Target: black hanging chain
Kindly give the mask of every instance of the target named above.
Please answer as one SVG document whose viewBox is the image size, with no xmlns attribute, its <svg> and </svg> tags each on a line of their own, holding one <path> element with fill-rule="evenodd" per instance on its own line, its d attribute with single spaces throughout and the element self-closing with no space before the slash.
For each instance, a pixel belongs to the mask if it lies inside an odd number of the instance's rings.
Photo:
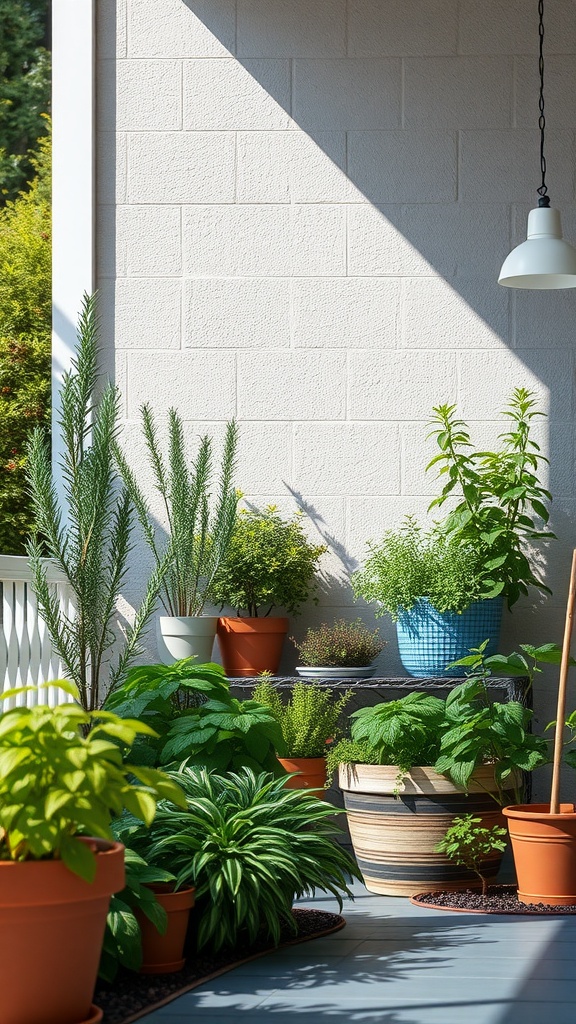
<svg viewBox="0 0 576 1024">
<path fill-rule="evenodd" d="M 543 50 L 544 42 L 544 0 L 538 0 L 539 26 L 539 75 L 540 79 L 539 100 L 539 116 L 538 123 L 540 131 L 540 154 L 541 176 L 541 185 L 536 190 L 543 200 L 547 197 L 547 188 L 545 179 L 546 175 L 546 161 L 544 152 L 545 130 L 544 97 L 544 54 Z"/>
</svg>

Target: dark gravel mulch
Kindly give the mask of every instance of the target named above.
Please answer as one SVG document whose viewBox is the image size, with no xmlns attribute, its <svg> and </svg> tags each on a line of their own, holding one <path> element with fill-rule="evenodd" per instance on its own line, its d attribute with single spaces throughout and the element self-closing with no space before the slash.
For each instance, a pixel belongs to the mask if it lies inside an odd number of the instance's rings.
<svg viewBox="0 0 576 1024">
<path fill-rule="evenodd" d="M 181 994 L 247 961 L 263 955 L 274 948 L 269 941 L 261 940 L 248 949 L 227 951 L 212 955 L 194 954 L 188 960 L 183 970 L 173 974 L 161 975 L 143 975 L 121 970 L 112 985 L 98 981 L 93 1002 L 104 1011 L 103 1024 L 128 1024 Z M 338 930 L 345 925 L 345 920 L 339 915 L 311 909 L 295 908 L 293 912 L 298 930 L 296 937 L 287 928 L 280 945 L 288 945 L 306 941 Z"/>
<path fill-rule="evenodd" d="M 411 900 L 414 905 L 442 910 L 453 910 L 471 913 L 478 913 L 533 916 L 544 915 L 576 914 L 576 904 L 560 906 L 541 903 L 528 905 L 519 901 L 515 885 L 490 886 L 486 897 L 482 896 L 481 891 L 468 889 L 457 891 L 445 890 L 415 895 Z"/>
</svg>

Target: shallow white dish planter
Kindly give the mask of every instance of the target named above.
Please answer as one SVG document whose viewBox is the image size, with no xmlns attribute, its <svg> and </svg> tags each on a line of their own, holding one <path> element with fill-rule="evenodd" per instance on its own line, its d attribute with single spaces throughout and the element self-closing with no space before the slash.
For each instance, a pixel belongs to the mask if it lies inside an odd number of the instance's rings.
<svg viewBox="0 0 576 1024">
<path fill-rule="evenodd" d="M 376 668 L 372 665 L 366 666 L 349 668 L 343 667 L 319 667 L 297 666 L 296 671 L 301 677 L 313 680 L 332 679 L 364 679 L 372 677 Z"/>
<path fill-rule="evenodd" d="M 200 664 L 212 661 L 212 653 L 218 620 L 218 616 L 201 616 L 160 616 L 157 623 L 157 641 L 159 657 L 164 664 L 169 665 L 178 660 L 195 656 Z"/>
</svg>

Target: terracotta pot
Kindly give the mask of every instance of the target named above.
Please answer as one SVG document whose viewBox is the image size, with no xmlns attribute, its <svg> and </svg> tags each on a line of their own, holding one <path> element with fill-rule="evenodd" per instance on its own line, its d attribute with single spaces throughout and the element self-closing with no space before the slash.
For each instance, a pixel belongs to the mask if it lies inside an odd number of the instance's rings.
<svg viewBox="0 0 576 1024">
<path fill-rule="evenodd" d="M 180 659 L 191 657 L 195 657 L 200 665 L 212 661 L 212 654 L 218 619 L 217 616 L 200 615 L 202 616 L 160 616 L 157 622 L 157 645 L 160 659 L 164 664 L 169 665 Z"/>
<path fill-rule="evenodd" d="M 141 929 L 143 960 L 140 972 L 160 974 L 177 972 L 183 968 L 185 963 L 183 953 L 190 912 L 194 904 L 195 889 L 190 887 L 174 892 L 169 885 L 153 884 L 148 887 L 155 892 L 157 900 L 167 913 L 167 928 L 164 934 L 160 934 L 152 922 L 140 912 L 135 912 Z"/>
<path fill-rule="evenodd" d="M 366 886 L 372 892 L 389 895 L 410 896 L 429 891 L 474 887 L 480 883 L 475 873 L 455 864 L 435 849 L 455 817 L 470 813 L 480 818 L 484 827 L 504 824 L 500 809 L 490 794 L 497 791 L 493 766 L 487 765 L 476 769 L 469 783 L 468 793 L 431 767 L 415 767 L 400 779 L 397 766 L 354 764 L 340 766 L 339 776 L 354 852 Z M 502 856 L 500 852 L 483 860 L 483 872 L 490 882 L 497 876 Z"/>
<path fill-rule="evenodd" d="M 509 806 L 503 809 L 503 813 L 507 818 L 518 882 L 518 897 L 521 902 L 532 904 L 568 905 L 576 903 L 576 816 L 574 804 L 560 804 L 560 814 L 550 815 L 549 804 Z"/>
<path fill-rule="evenodd" d="M 60 860 L 15 862 L 0 861 L 0 994 L 2 1024 L 96 1024 L 102 1017 L 92 1003 L 105 928 L 110 896 L 125 887 L 124 848 L 120 843 L 109 843 L 102 840 L 86 840 L 98 847 L 96 876 L 93 883 L 88 883 L 73 873 Z"/>
<path fill-rule="evenodd" d="M 92 1003 L 90 1010 L 90 1016 L 84 1021 L 79 1024 L 101 1024 L 103 1017 L 103 1011 Z"/>
<path fill-rule="evenodd" d="M 284 639 L 288 629 L 288 619 L 284 617 L 221 617 L 218 621 L 217 633 L 225 671 L 229 677 L 247 677 L 256 676 L 265 670 L 274 675 L 278 672 Z"/>
<path fill-rule="evenodd" d="M 326 769 L 326 760 L 323 756 L 318 758 L 277 758 L 280 763 L 288 773 L 299 773 L 294 777 L 286 780 L 285 784 L 286 788 L 299 789 L 316 789 L 320 791 L 315 794 L 321 799 L 326 799 L 325 785 L 327 776 Z"/>
</svg>

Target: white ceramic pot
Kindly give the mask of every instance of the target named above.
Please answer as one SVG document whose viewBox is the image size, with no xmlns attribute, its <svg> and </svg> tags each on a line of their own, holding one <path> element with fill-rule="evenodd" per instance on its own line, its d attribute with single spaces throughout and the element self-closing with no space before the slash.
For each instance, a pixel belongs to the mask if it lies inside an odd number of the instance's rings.
<svg viewBox="0 0 576 1024">
<path fill-rule="evenodd" d="M 199 664 L 212 661 L 212 652 L 217 629 L 218 616 L 199 616 L 181 617 L 160 616 L 157 623 L 157 643 L 159 656 L 162 663 L 169 665 L 181 659 L 195 656 Z"/>
<path fill-rule="evenodd" d="M 301 677 L 313 680 L 358 679 L 364 679 L 372 677 L 375 670 L 373 665 L 351 668 L 337 667 L 319 667 L 297 666 L 296 671 Z"/>
</svg>

